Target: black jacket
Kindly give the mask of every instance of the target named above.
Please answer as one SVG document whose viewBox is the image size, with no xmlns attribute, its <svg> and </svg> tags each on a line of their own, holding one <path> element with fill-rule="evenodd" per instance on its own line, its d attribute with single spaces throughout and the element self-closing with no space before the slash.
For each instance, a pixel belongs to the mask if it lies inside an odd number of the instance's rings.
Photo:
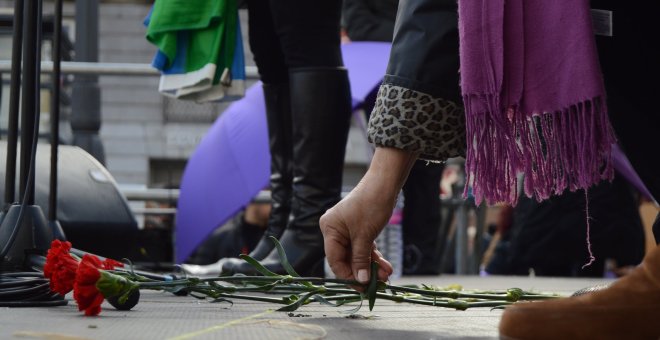
<svg viewBox="0 0 660 340">
<path fill-rule="evenodd" d="M 354 41 L 382 41 L 391 42 L 394 29 L 394 25 L 397 12 L 398 0 L 344 0 L 342 12 L 342 25 L 345 29 L 349 38 Z"/>
<path fill-rule="evenodd" d="M 458 17 L 457 4 L 456 0 L 400 0 L 394 33 L 393 42 L 389 63 L 383 83 L 404 87 L 458 103 L 462 103 L 459 85 L 459 60 Z"/>
</svg>

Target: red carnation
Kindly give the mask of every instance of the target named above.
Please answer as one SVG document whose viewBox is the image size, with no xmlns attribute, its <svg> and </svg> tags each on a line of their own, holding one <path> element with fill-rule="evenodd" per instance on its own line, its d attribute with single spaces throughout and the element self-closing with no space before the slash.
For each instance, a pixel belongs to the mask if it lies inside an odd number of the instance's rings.
<svg viewBox="0 0 660 340">
<path fill-rule="evenodd" d="M 112 259 L 106 258 L 103 262 L 103 264 L 102 269 L 107 270 L 112 270 L 116 268 L 117 267 L 124 267 L 124 264 L 118 261 Z"/>
<path fill-rule="evenodd" d="M 70 255 L 71 243 L 69 242 L 62 242 L 59 240 L 55 240 L 51 242 L 51 247 L 48 251 L 44 268 L 44 276 L 50 280 L 50 290 L 58 293 L 63 296 L 65 295 L 73 289 L 77 268 L 78 270 L 78 261 Z"/>
<path fill-rule="evenodd" d="M 86 316 L 94 316 L 99 314 L 101 310 L 100 306 L 104 299 L 104 297 L 96 286 L 97 282 L 101 276 L 99 269 L 103 268 L 103 262 L 95 256 L 87 254 L 85 254 L 82 259 L 77 271 L 74 287 L 74 298 L 78 305 L 79 310 L 84 311 Z"/>
</svg>

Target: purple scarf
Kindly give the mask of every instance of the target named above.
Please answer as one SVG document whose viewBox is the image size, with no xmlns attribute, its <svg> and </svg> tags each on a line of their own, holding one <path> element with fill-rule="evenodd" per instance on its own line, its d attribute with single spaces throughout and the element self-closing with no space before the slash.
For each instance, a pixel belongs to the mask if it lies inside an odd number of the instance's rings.
<svg viewBox="0 0 660 340">
<path fill-rule="evenodd" d="M 604 86 L 598 62 L 591 23 L 589 0 L 459 0 L 459 17 L 461 84 L 466 111 L 467 137 L 466 173 L 477 203 L 485 199 L 488 203 L 507 202 L 515 205 L 517 201 L 517 174 L 521 172 L 525 175 L 524 191 L 529 196 L 540 200 L 562 192 L 567 188 L 574 191 L 613 177 L 611 147 L 614 137 L 607 115 Z"/>
</svg>

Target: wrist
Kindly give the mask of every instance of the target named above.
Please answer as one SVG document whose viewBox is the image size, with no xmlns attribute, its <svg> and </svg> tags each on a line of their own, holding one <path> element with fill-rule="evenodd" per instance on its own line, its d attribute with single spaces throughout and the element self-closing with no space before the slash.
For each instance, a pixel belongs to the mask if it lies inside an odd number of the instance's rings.
<svg viewBox="0 0 660 340">
<path fill-rule="evenodd" d="M 355 190 L 360 191 L 369 198 L 371 202 L 394 206 L 397 197 L 413 165 L 418 158 L 418 154 L 400 149 L 383 147 L 377 147 L 369 168 Z"/>
</svg>

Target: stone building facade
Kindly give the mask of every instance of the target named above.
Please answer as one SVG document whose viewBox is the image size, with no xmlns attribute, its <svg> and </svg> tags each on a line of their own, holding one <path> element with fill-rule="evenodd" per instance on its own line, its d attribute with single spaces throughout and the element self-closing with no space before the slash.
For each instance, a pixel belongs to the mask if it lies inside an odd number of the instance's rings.
<svg viewBox="0 0 660 340">
<path fill-rule="evenodd" d="M 152 76 L 99 76 L 99 83 L 101 94 L 101 115 L 102 123 L 100 135 L 105 151 L 105 165 L 120 185 L 161 188 L 166 187 L 177 187 L 186 161 L 208 129 L 228 104 L 199 104 L 164 97 L 157 92 L 159 79 Z M 151 1 L 127 0 L 101 1 L 99 12 L 99 62 L 149 64 L 155 52 L 155 47 L 146 41 L 143 20 L 148 13 L 151 5 Z M 345 183 L 348 188 L 355 184 L 366 167 L 370 152 L 361 129 L 354 123 L 347 148 Z M 75 2 L 64 1 L 64 27 L 72 41 L 75 36 Z M 254 65 L 247 43 L 247 12 L 240 10 L 243 29 L 247 65 Z M 62 136 L 65 140 L 71 137 L 70 128 L 66 125 L 67 111 L 63 110 Z M 0 11 L 11 12 L 14 1 L 0 0 Z M 43 13 L 48 14 L 53 12 L 52 2 L 46 0 Z"/>
</svg>

